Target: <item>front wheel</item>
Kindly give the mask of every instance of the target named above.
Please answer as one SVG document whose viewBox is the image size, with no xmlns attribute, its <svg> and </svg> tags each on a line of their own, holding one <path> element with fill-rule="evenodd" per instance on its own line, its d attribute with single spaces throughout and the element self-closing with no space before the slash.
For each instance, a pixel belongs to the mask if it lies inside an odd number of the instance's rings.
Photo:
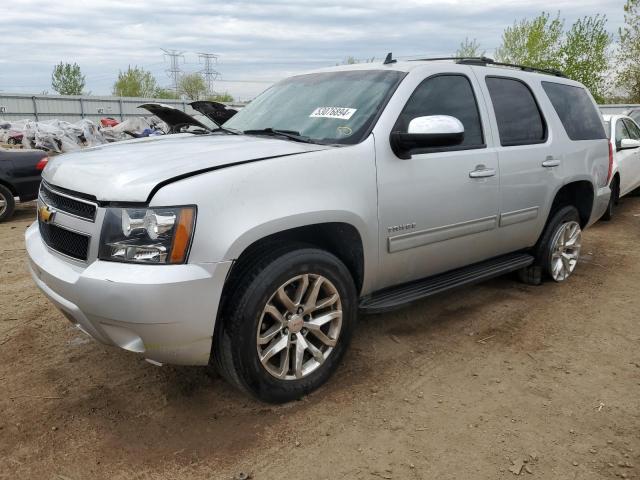
<svg viewBox="0 0 640 480">
<path fill-rule="evenodd" d="M 577 264 L 581 248 L 582 230 L 581 230 L 579 214 L 576 208 L 572 206 L 567 206 L 558 210 L 553 216 L 547 225 L 537 247 L 536 261 L 546 275 L 557 282 L 563 282 L 571 276 Z"/>
<path fill-rule="evenodd" d="M 15 201 L 12 192 L 2 185 L 0 185 L 0 223 L 8 219 L 13 215 L 15 207 Z"/>
<path fill-rule="evenodd" d="M 274 252 L 245 271 L 223 312 L 222 324 L 216 334 L 213 356 L 220 372 L 227 380 L 261 400 L 273 403 L 281 403 L 299 398 L 321 386 L 335 370 L 349 343 L 356 319 L 357 307 L 357 294 L 349 271 L 339 259 L 328 252 L 312 248 L 301 248 L 283 253 Z"/>
</svg>

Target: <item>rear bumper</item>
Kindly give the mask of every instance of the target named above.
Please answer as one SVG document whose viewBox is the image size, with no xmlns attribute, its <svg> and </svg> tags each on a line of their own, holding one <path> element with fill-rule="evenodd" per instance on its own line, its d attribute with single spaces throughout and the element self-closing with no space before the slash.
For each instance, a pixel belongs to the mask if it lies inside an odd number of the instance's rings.
<svg viewBox="0 0 640 480">
<path fill-rule="evenodd" d="M 591 225 L 600 219 L 605 212 L 610 198 L 611 192 L 610 187 L 607 186 L 596 189 L 592 211 L 587 227 Z"/>
<path fill-rule="evenodd" d="M 40 237 L 38 226 L 35 222 L 26 232 L 25 239 L 31 274 L 36 284 L 63 314 L 80 329 L 100 342 L 142 354 L 146 358 L 157 362 L 188 365 L 206 365 L 209 361 L 212 339 L 221 293 L 231 262 L 161 266 L 157 265 L 138 265 L 96 261 L 87 266 L 80 266 L 49 250 Z"/>
</svg>

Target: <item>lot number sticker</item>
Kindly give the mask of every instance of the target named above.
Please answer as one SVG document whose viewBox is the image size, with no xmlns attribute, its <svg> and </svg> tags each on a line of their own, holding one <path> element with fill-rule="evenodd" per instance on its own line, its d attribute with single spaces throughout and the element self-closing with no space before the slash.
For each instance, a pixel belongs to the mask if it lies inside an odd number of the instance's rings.
<svg viewBox="0 0 640 480">
<path fill-rule="evenodd" d="M 319 107 L 313 111 L 309 117 L 312 118 L 329 118 L 346 120 L 350 119 L 357 110 L 353 108 L 337 107 Z"/>
</svg>

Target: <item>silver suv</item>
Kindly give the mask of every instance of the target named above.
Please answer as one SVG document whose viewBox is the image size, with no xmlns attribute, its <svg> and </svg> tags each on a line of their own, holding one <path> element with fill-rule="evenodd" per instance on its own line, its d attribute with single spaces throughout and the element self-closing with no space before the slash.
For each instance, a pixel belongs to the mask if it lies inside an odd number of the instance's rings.
<svg viewBox="0 0 640 480">
<path fill-rule="evenodd" d="M 293 77 L 272 86 L 212 134 L 182 134 L 116 143 L 54 158 L 44 171 L 38 206 L 38 220 L 25 233 L 30 266 L 36 284 L 74 325 L 99 341 L 139 353 L 154 364 L 215 365 L 230 382 L 266 402 L 282 402 L 297 398 L 322 385 L 336 368 L 354 334 L 358 312 L 383 312 L 443 291 L 517 270 L 526 282 L 539 283 L 544 277 L 562 283 L 574 272 L 580 251 L 582 230 L 601 217 L 609 201 L 610 152 L 602 120 L 587 89 L 555 73 L 499 65 L 487 58 L 399 62 L 388 57 L 383 64 L 342 66 Z"/>
</svg>

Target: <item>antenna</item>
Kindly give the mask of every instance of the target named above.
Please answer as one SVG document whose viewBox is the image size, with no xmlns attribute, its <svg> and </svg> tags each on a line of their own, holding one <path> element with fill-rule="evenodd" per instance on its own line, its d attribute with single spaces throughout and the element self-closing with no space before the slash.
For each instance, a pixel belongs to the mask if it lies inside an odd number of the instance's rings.
<svg viewBox="0 0 640 480">
<path fill-rule="evenodd" d="M 170 64 L 169 68 L 165 70 L 170 78 L 172 79 L 173 84 L 172 86 L 175 91 L 177 96 L 179 93 L 179 83 L 180 75 L 182 72 L 179 65 L 179 60 L 181 57 L 184 63 L 184 52 L 168 49 L 162 49 L 164 56 L 169 58 Z"/>
<path fill-rule="evenodd" d="M 389 52 L 386 56 L 385 60 L 383 62 L 384 65 L 395 63 L 397 62 L 397 60 L 392 58 L 392 52 Z"/>
<path fill-rule="evenodd" d="M 217 79 L 220 74 L 212 67 L 217 64 L 218 56 L 210 53 L 198 53 L 199 58 L 204 64 L 204 68 L 200 71 L 203 75 L 207 84 L 209 94 L 213 94 L 213 82 Z"/>
</svg>

